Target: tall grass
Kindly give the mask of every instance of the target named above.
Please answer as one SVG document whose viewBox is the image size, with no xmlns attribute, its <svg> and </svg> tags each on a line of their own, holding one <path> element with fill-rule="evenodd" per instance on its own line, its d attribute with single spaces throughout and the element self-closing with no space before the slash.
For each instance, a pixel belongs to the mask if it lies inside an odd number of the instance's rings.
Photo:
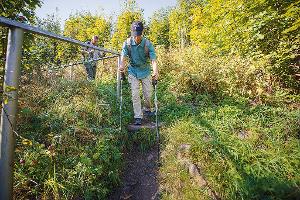
<svg viewBox="0 0 300 200">
<path fill-rule="evenodd" d="M 122 141 L 123 134 L 119 133 L 114 107 L 116 103 L 114 83 L 112 76 L 108 74 L 106 79 L 90 82 L 84 80 L 85 74 L 81 71 L 81 78 L 74 81 L 58 77 L 39 77 L 39 80 L 34 79 L 29 83 L 22 83 L 20 98 L 20 112 L 17 132 L 25 138 L 17 138 L 15 170 L 15 183 L 14 187 L 15 199 L 74 199 L 78 198 L 91 199 L 105 199 L 111 190 L 119 184 L 122 164 Z M 109 78 L 111 83 L 106 83 Z"/>
<path fill-rule="evenodd" d="M 244 58 L 234 55 L 219 57 L 212 57 L 195 48 L 191 48 L 183 51 L 176 50 L 168 51 L 161 49 L 159 60 L 163 77 L 160 86 L 161 115 L 168 125 L 161 133 L 165 139 L 161 175 L 161 188 L 163 192 L 163 199 L 211 199 L 207 187 L 202 188 L 196 184 L 177 158 L 178 149 L 181 144 L 191 144 L 191 149 L 187 157 L 200 168 L 211 189 L 217 193 L 222 199 L 296 199 L 300 194 L 299 186 L 300 182 L 300 168 L 299 134 L 300 126 L 299 95 L 291 95 L 289 91 L 281 89 L 274 76 L 269 71 L 269 65 L 268 58 Z"/>
<path fill-rule="evenodd" d="M 282 89 L 275 78 L 269 71 L 270 65 L 269 58 L 245 58 L 233 55 L 214 57 L 196 48 L 191 47 L 184 50 L 171 49 L 167 50 L 158 48 L 158 60 L 161 77 L 158 86 L 160 119 L 166 123 L 161 131 L 162 141 L 162 165 L 160 169 L 160 182 L 163 199 L 211 199 L 208 187 L 200 187 L 189 175 L 177 156 L 179 145 L 190 144 L 191 148 L 188 154 L 188 159 L 199 167 L 211 190 L 215 191 L 222 199 L 295 199 L 299 196 L 300 168 L 299 133 L 300 127 L 299 96 L 286 89 Z M 44 199 L 105 199 L 110 191 L 120 183 L 119 177 L 122 166 L 122 152 L 129 149 L 134 145 L 139 145 L 141 150 L 146 150 L 155 144 L 155 135 L 143 130 L 133 136 L 119 130 L 119 109 L 115 91 L 115 81 L 111 74 L 100 72 L 100 78 L 94 84 L 77 78 L 73 82 L 65 79 L 42 79 L 32 83 L 22 85 L 20 100 L 20 110 L 18 132 L 27 139 L 18 138 L 17 143 L 15 169 L 15 199 L 37 198 Z M 132 119 L 132 109 L 129 86 L 126 82 L 124 88 L 123 129 Z"/>
<path fill-rule="evenodd" d="M 18 118 L 18 133 L 24 138 L 17 138 L 15 165 L 14 199 L 106 199 L 110 193 L 121 183 L 120 177 L 123 167 L 123 153 L 135 145 L 139 146 L 141 151 L 149 150 L 155 143 L 155 135 L 144 130 L 132 135 L 127 133 L 126 128 L 127 124 L 131 122 L 133 116 L 129 84 L 125 81 L 123 88 L 123 111 L 122 115 L 123 131 L 119 130 L 119 107 L 116 94 L 115 69 L 115 63 L 108 61 L 98 66 L 97 81 L 91 82 L 85 80 L 85 73 L 79 65 L 74 72 L 73 80 L 69 80 L 70 76 L 69 70 L 51 74 L 46 73 L 38 77 L 32 74 L 23 74 L 20 95 L 20 110 Z"/>
</svg>

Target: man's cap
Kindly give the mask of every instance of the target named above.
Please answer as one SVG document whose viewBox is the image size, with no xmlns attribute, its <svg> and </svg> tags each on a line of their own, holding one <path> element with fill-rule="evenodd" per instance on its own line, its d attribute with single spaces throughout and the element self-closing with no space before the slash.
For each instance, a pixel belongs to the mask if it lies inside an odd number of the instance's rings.
<svg viewBox="0 0 300 200">
<path fill-rule="evenodd" d="M 140 21 L 134 21 L 131 26 L 131 35 L 134 36 L 138 36 L 142 35 L 142 32 L 144 28 L 143 25 L 144 24 Z"/>
</svg>

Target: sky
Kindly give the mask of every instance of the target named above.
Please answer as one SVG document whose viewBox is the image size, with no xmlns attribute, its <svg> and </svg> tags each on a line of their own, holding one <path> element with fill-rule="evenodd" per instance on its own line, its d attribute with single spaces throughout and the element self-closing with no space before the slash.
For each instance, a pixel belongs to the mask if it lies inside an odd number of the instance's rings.
<svg viewBox="0 0 300 200">
<path fill-rule="evenodd" d="M 103 13 L 107 16 L 113 16 L 114 21 L 116 17 L 120 12 L 122 3 L 125 0 L 43 0 L 43 5 L 39 8 L 37 8 L 36 12 L 37 16 L 41 18 L 45 18 L 49 14 L 58 13 L 58 17 L 61 21 L 61 25 L 63 29 L 64 22 L 70 15 L 76 13 L 76 11 L 89 11 L 94 14 L 97 13 Z M 136 0 L 138 7 L 144 9 L 144 17 L 146 21 L 152 16 L 153 12 L 161 8 L 166 8 L 169 6 L 176 6 L 176 0 Z"/>
</svg>

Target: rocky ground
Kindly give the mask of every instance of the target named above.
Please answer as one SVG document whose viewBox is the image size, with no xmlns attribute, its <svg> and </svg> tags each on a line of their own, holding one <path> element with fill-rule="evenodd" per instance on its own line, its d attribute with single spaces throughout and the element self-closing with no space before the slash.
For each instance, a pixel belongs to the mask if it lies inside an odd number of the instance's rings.
<svg viewBox="0 0 300 200">
<path fill-rule="evenodd" d="M 158 183 L 158 162 L 157 164 L 158 153 L 157 146 L 152 147 L 148 152 L 142 152 L 137 146 L 125 154 L 126 165 L 122 177 L 122 183 L 120 187 L 115 190 L 109 198 L 109 200 L 159 200 Z"/>
</svg>

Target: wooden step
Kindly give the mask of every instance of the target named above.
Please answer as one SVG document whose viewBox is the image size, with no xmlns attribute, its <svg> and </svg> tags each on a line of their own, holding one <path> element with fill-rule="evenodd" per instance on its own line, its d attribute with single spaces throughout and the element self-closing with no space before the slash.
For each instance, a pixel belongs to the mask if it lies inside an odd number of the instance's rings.
<svg viewBox="0 0 300 200">
<path fill-rule="evenodd" d="M 147 129 L 155 131 L 156 127 L 156 123 L 154 122 L 142 122 L 142 125 L 138 125 L 130 124 L 127 126 L 128 131 L 133 132 L 138 131 L 142 129 Z M 158 126 L 161 127 L 161 123 L 159 123 Z"/>
</svg>

